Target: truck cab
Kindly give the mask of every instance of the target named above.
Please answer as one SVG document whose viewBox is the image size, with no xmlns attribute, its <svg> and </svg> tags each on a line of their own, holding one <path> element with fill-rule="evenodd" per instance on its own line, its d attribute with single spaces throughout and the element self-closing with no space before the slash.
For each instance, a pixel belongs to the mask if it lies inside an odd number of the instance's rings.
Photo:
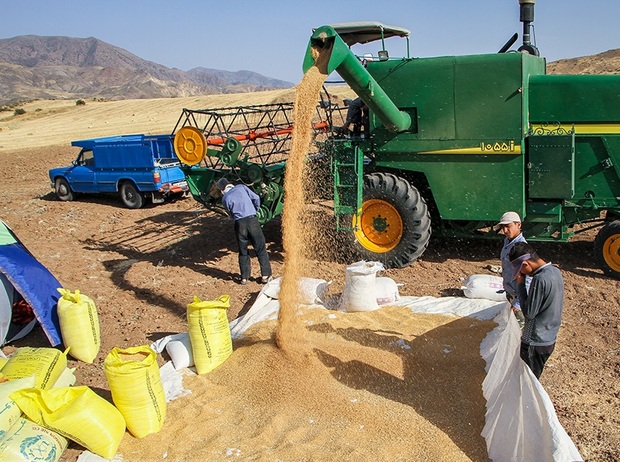
<svg viewBox="0 0 620 462">
<path fill-rule="evenodd" d="M 119 194 L 124 205 L 129 208 L 141 208 L 148 197 L 153 203 L 161 203 L 171 197 L 184 195 L 188 190 L 186 179 L 172 145 L 171 135 L 150 135 L 136 134 L 73 141 L 70 145 L 82 148 L 71 166 L 51 169 L 49 173 L 52 188 L 59 199 L 65 201 L 73 200 L 78 193 L 95 194 L 106 193 Z"/>
</svg>

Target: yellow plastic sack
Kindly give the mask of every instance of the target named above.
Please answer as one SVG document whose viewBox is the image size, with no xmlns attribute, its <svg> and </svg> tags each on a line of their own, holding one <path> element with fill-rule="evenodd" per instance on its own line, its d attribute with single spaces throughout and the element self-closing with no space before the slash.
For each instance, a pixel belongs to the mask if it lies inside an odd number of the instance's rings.
<svg viewBox="0 0 620 462">
<path fill-rule="evenodd" d="M 53 387 L 56 382 L 66 368 L 67 364 L 66 354 L 54 348 L 39 348 L 23 347 L 16 350 L 2 369 L 2 374 L 10 380 L 26 377 L 33 375 L 35 376 L 35 387 L 45 389 Z"/>
<path fill-rule="evenodd" d="M 87 363 L 92 363 L 99 352 L 100 348 L 100 327 L 97 309 L 93 300 L 89 297 L 81 293 L 77 289 L 74 293 L 67 289 L 59 288 L 58 291 L 62 296 L 58 301 L 57 309 L 63 342 L 65 347 L 69 348 L 69 354 L 74 358 Z"/>
<path fill-rule="evenodd" d="M 125 431 L 125 423 L 122 415 L 113 405 L 98 395 L 87 386 L 77 386 L 43 390 L 35 388 L 24 389 L 13 393 L 10 396 L 17 404 L 22 411 L 30 420 L 75 442 L 92 452 L 107 459 L 112 459 L 115 455 Z"/>
<path fill-rule="evenodd" d="M 5 434 L 17 421 L 21 417 L 22 413 L 16 403 L 10 398 L 10 394 L 21 389 L 33 387 L 35 382 L 34 376 L 33 376 L 7 381 L 0 383 L 0 435 Z"/>
<path fill-rule="evenodd" d="M 212 301 L 202 301 L 194 295 L 194 301 L 187 306 L 188 327 L 194 361 L 198 374 L 208 373 L 225 361 L 232 353 L 232 340 L 226 311 L 230 304 L 230 295 L 223 295 Z"/>
<path fill-rule="evenodd" d="M 8 361 L 8 358 L 2 357 L 0 357 L 0 371 Z"/>
<path fill-rule="evenodd" d="M 48 462 L 57 462 L 67 447 L 68 443 L 67 439 L 61 435 L 38 425 L 27 419 L 20 417 L 17 421 L 10 429 L 0 440 L 0 461 L 23 462 L 31 462 L 35 461 Z"/>
<path fill-rule="evenodd" d="M 124 417 L 129 431 L 135 437 L 140 438 L 160 430 L 166 417 L 166 401 L 155 353 L 150 347 L 145 345 L 123 349 L 116 347 L 105 357 L 104 368 L 114 403 Z"/>
</svg>

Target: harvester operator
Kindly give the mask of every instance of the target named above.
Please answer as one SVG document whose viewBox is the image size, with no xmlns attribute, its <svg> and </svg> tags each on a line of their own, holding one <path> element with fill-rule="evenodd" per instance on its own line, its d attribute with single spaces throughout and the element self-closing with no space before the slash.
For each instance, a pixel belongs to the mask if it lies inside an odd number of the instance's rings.
<svg viewBox="0 0 620 462">
<path fill-rule="evenodd" d="M 369 134 L 369 125 L 368 108 L 359 96 L 353 100 L 345 100 L 348 108 L 344 127 L 352 132 L 353 137 L 360 137 L 362 133 L 362 127 L 364 136 L 367 138 Z"/>
<path fill-rule="evenodd" d="M 217 187 L 222 193 L 222 203 L 229 215 L 234 221 L 234 228 L 239 250 L 240 284 L 246 285 L 250 277 L 251 267 L 248 246 L 251 243 L 256 253 L 260 265 L 261 275 L 259 282 L 265 284 L 272 279 L 272 273 L 264 235 L 256 214 L 260 207 L 260 200 L 259 196 L 243 184 L 232 185 L 226 178 L 220 178 L 217 182 Z"/>
</svg>

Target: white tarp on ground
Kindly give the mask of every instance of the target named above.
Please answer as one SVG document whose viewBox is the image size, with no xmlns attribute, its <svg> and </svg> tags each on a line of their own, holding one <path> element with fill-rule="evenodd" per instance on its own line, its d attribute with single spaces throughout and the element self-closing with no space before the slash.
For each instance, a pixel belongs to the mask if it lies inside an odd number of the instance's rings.
<svg viewBox="0 0 620 462">
<path fill-rule="evenodd" d="M 451 297 L 440 298 L 403 296 L 399 301 L 390 305 L 406 307 L 417 313 L 470 316 L 480 319 L 493 320 L 499 325 L 485 337 L 480 347 L 481 355 L 486 362 L 486 377 L 483 383 L 483 394 L 487 402 L 486 419 L 482 434 L 486 441 L 489 458 L 494 461 L 535 461 L 571 462 L 583 460 L 574 444 L 559 422 L 552 403 L 547 393 L 519 356 L 520 330 L 507 302 Z M 263 320 L 274 319 L 278 316 L 279 304 L 277 298 L 279 286 L 278 279 L 265 286 L 248 312 L 230 323 L 232 338 L 239 338 L 251 325 Z"/>
</svg>

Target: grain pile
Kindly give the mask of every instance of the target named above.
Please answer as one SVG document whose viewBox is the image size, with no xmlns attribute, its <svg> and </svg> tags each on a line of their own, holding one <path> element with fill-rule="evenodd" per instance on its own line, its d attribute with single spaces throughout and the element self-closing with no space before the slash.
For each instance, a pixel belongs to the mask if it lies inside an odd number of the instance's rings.
<svg viewBox="0 0 620 462">
<path fill-rule="evenodd" d="M 209 374 L 184 378 L 184 385 L 192 391 L 190 395 L 169 403 L 167 420 L 162 432 L 138 440 L 126 434 L 119 450 L 125 462 L 163 460 L 179 461 L 234 460 L 273 461 L 357 461 L 378 460 L 401 461 L 434 460 L 448 461 L 487 460 L 485 441 L 480 435 L 484 422 L 485 405 L 480 386 L 486 374 L 479 352 L 480 342 L 495 323 L 467 318 L 414 314 L 406 308 L 388 307 L 373 312 L 343 313 L 312 309 L 297 314 L 311 348 L 311 355 L 301 363 L 293 361 L 274 344 L 275 320 L 254 325 L 235 346 L 235 352 L 227 361 Z"/>
</svg>

